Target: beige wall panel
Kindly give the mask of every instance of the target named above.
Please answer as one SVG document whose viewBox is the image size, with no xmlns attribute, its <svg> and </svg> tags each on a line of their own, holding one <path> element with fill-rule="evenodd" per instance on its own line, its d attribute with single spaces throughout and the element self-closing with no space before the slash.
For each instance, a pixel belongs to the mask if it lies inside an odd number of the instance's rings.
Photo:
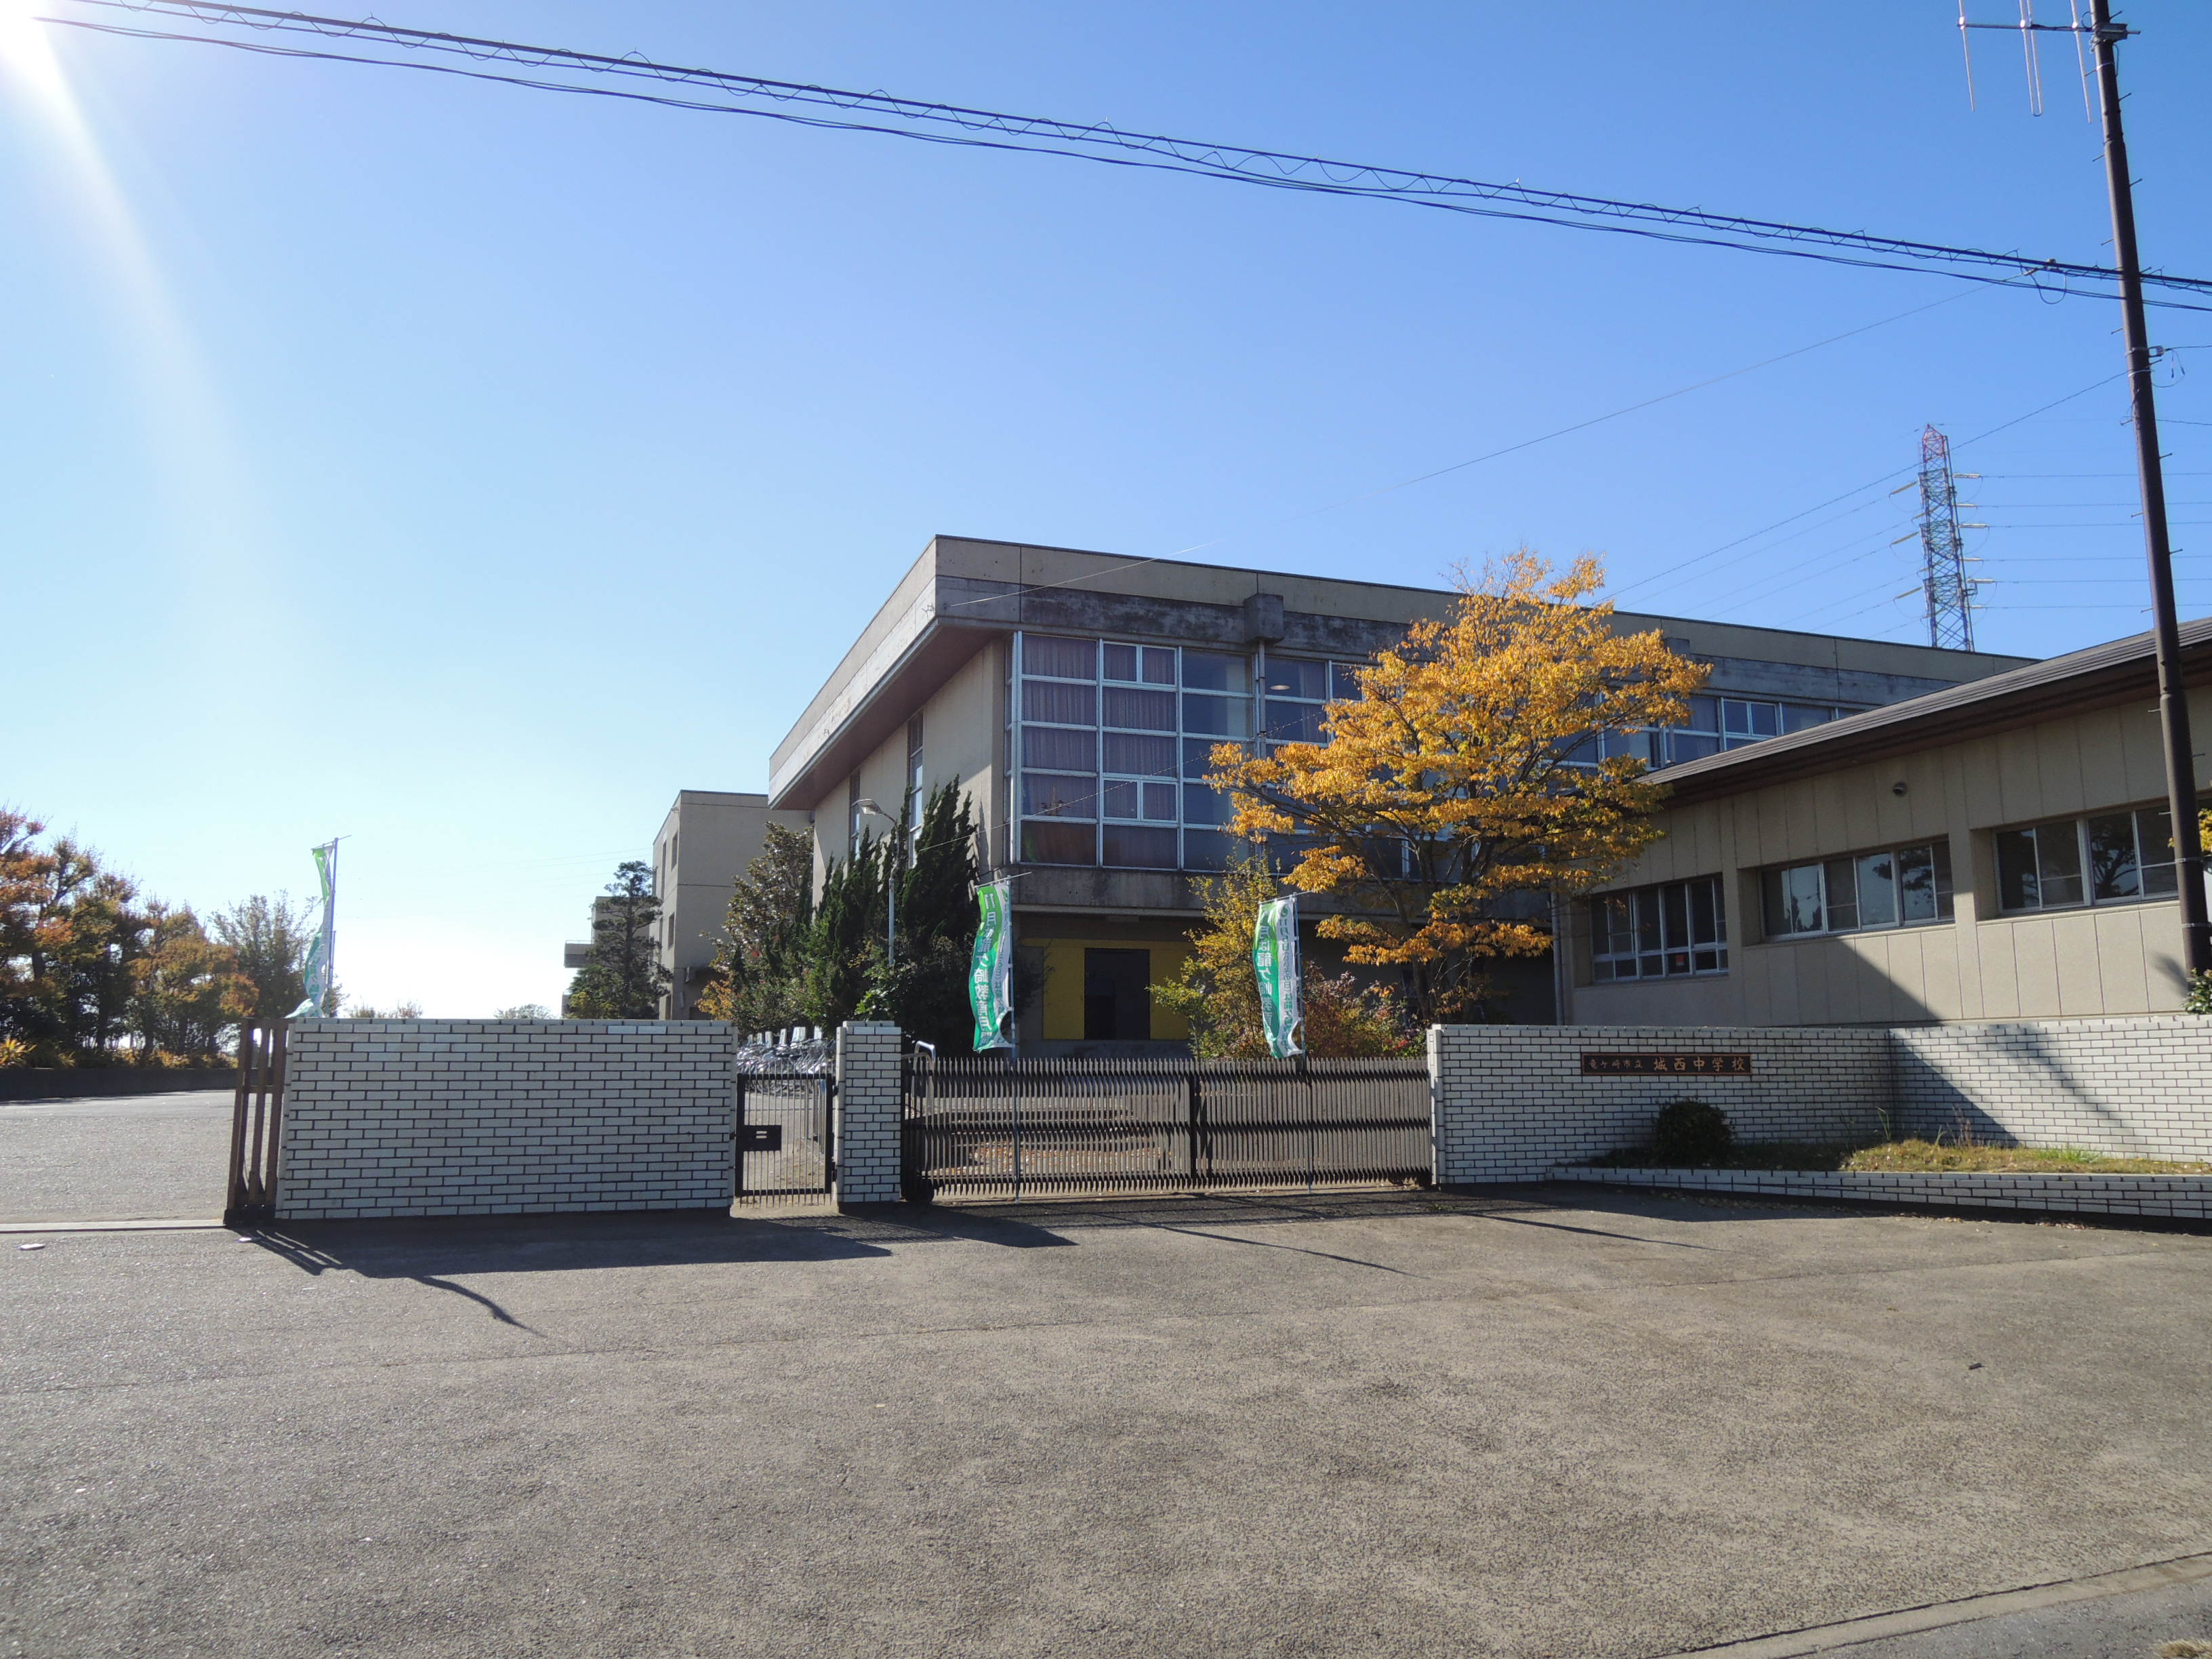
<svg viewBox="0 0 2212 1659">
<path fill-rule="evenodd" d="M 2144 955 L 2150 1005 L 2153 1012 L 2177 1012 L 2181 1008 L 2187 994 L 2187 981 L 2182 967 L 2180 910 L 2176 902 L 2135 907 L 2144 940 Z"/>
<path fill-rule="evenodd" d="M 1968 1013 L 1970 1018 L 2000 1019 L 2019 1018 L 2022 1012 L 2014 924 L 1986 924 L 1976 928 L 1972 945 L 1979 962 L 1979 1006 Z"/>
<path fill-rule="evenodd" d="M 1886 787 L 1877 787 L 1874 769 L 1861 766 L 1839 775 L 1835 781 L 1838 787 L 1838 822 L 1850 849 L 1869 848 L 1882 843 L 1889 836 L 1881 804 L 1890 799 Z"/>
<path fill-rule="evenodd" d="M 1903 1023 L 1926 1017 L 1927 998 L 1926 930 L 1909 929 L 1883 939 L 1884 949 L 1877 964 L 1887 984 L 1888 995 L 1882 999 L 1881 1018 L 1886 1023 Z"/>
<path fill-rule="evenodd" d="M 2044 917 L 1993 925 L 2011 933 L 2021 1018 L 2055 1018 L 2063 1012 L 2058 983 L 2057 952 L 2050 921 Z"/>
<path fill-rule="evenodd" d="M 1998 823 L 2013 823 L 2032 820 L 2041 815 L 2043 797 L 2039 747 L 2025 734 L 2008 734 L 2013 739 L 1996 745 L 1996 765 L 1998 780 Z"/>
<path fill-rule="evenodd" d="M 2078 717 L 2060 721 L 2045 723 L 2033 729 L 2033 736 L 2038 758 L 2040 787 L 2038 817 L 2075 815 L 2085 810 L 2086 803 L 2082 784 L 2081 720 Z"/>
<path fill-rule="evenodd" d="M 924 765 L 930 788 L 952 782 L 967 796 L 977 822 L 988 824 L 994 817 L 993 789 L 996 758 L 1002 742 L 1000 674 L 1001 659 L 999 646 L 994 641 L 963 665 L 924 707 Z"/>
<path fill-rule="evenodd" d="M 1923 976 L 1918 992 L 1921 1012 L 1914 1018 L 1954 1019 L 1965 1017 L 1967 1001 L 1960 975 L 1962 936 L 1959 924 L 1914 929 Z"/>
<path fill-rule="evenodd" d="M 2078 757 L 2082 804 L 2075 811 L 2131 799 L 2124 732 L 2129 716 L 2124 709 L 2094 710 L 2078 718 Z"/>
<path fill-rule="evenodd" d="M 1764 1023 L 1786 1024 L 1803 1023 L 1803 1000 L 1801 992 L 1801 964 L 1804 945 L 1794 943 L 1757 946 L 1757 961 L 1747 965 L 1750 971 L 1762 974 L 1767 981 L 1768 1007 Z"/>
<path fill-rule="evenodd" d="M 2094 912 L 2105 1004 L 2102 1012 L 2145 1012 L 2152 1011 L 2151 984 L 2144 923 L 2147 906 L 2123 906 Z"/>
<path fill-rule="evenodd" d="M 1743 1023 L 1738 990 L 1733 975 L 1578 988 L 1576 993 L 1575 1018 L 1577 1024 L 1681 1025 L 1725 1025 Z"/>
<path fill-rule="evenodd" d="M 1984 738 L 1960 746 L 1959 759 L 1965 793 L 1965 819 L 1975 826 L 1986 826 L 2004 821 L 2006 812 L 1996 740 Z"/>
<path fill-rule="evenodd" d="M 2099 951 L 2103 937 L 2099 917 L 2093 909 L 2054 915 L 2050 921 L 2060 1012 L 2067 1016 L 2092 1017 L 2108 1012 Z"/>
</svg>

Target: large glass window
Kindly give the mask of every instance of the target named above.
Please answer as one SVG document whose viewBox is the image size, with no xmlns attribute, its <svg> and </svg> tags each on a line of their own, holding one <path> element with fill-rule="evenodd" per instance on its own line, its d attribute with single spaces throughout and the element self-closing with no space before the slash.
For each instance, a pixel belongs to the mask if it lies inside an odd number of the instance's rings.
<svg viewBox="0 0 2212 1659">
<path fill-rule="evenodd" d="M 1594 977 L 1599 982 L 1724 973 L 1728 968 L 1727 927 L 1722 879 L 1713 876 L 1601 895 L 1590 901 Z"/>
<path fill-rule="evenodd" d="M 1019 856 L 1025 861 L 1142 868 L 1221 868 L 1233 844 L 1218 829 L 1227 817 L 1226 802 L 1202 783 L 1215 743 L 1246 741 L 1250 732 L 1250 678 L 1247 660 L 1236 653 L 1030 634 L 1023 637 L 1017 706 L 1020 715 Z"/>
<path fill-rule="evenodd" d="M 1761 873 L 1765 933 L 1777 938 L 1887 928 L 1950 920 L 1953 915 L 1952 877 L 1947 841 L 1936 841 L 1767 870 Z"/>
<path fill-rule="evenodd" d="M 2022 911 L 2172 896 L 2178 891 L 2169 813 L 2162 808 L 2148 808 L 2056 820 L 1998 831 L 1995 836 L 2000 910 Z"/>
</svg>

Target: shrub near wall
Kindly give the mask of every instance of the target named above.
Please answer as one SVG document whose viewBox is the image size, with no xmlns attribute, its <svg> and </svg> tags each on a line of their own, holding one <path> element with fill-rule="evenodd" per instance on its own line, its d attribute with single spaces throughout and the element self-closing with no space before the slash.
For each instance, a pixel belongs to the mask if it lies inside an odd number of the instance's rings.
<svg viewBox="0 0 2212 1659">
<path fill-rule="evenodd" d="M 283 1219 L 306 1219 L 719 1207 L 730 1204 L 734 1189 L 733 1030 L 716 1022 L 484 1021 L 306 1019 L 291 1024 L 276 1213 Z"/>
<path fill-rule="evenodd" d="M 1430 1033 L 1431 1071 L 1436 1101 L 1437 1179 L 1443 1183 L 1542 1180 L 1553 1167 L 1648 1142 L 1655 1117 L 1662 1107 L 1691 1094 L 1725 1111 L 1738 1141 L 1844 1141 L 1879 1138 L 1892 1093 L 1888 1032 L 1879 1029 L 1499 1025 L 1435 1027 Z M 1583 1075 L 1583 1054 L 1748 1054 L 1750 1074 Z"/>
</svg>

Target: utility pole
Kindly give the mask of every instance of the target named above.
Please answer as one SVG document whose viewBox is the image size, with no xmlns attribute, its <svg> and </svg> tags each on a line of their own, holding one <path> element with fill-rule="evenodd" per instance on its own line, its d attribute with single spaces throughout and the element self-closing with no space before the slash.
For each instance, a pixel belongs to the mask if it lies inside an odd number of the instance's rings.
<svg viewBox="0 0 2212 1659">
<path fill-rule="evenodd" d="M 2093 34 L 2113 232 L 2154 610 L 2154 636 L 2168 794 L 2184 937 L 2183 963 L 2190 973 L 2212 972 L 2212 924 L 2208 924 L 2203 858 L 2197 814 L 2194 753 L 2183 677 L 2168 528 L 2132 198 L 2131 180 L 2124 142 L 2115 47 L 2132 32 L 2112 21 L 2111 0 L 2093 0 Z"/>
</svg>

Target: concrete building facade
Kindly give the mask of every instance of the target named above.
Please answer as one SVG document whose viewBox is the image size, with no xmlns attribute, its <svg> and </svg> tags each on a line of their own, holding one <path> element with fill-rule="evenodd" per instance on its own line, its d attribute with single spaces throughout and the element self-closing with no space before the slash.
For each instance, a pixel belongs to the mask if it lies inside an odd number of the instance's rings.
<svg viewBox="0 0 2212 1659">
<path fill-rule="evenodd" d="M 862 801 L 885 807 L 949 781 L 967 793 L 984 828 L 983 862 L 1014 879 L 1025 1050 L 1177 1041 L 1186 1034 L 1151 1002 L 1150 988 L 1176 975 L 1197 909 L 1192 878 L 1220 868 L 1230 849 L 1222 799 L 1201 781 L 1212 744 L 1315 738 L 1324 702 L 1349 688 L 1349 671 L 1398 641 L 1413 623 L 1448 615 L 1455 595 L 1441 591 L 939 536 L 905 574 L 773 753 L 768 809 L 811 818 L 818 868 L 847 855 L 864 827 Z M 1686 727 L 1609 738 L 1662 766 L 1680 765 L 2019 667 L 2023 659 L 1626 613 L 1622 631 L 1662 630 L 1674 647 L 1711 664 L 1711 678 Z M 1536 963 L 1518 971 L 1498 1012 L 1534 1022 L 1555 1017 L 1551 969 Z"/>
<path fill-rule="evenodd" d="M 2150 637 L 2146 633 L 1670 769 L 1662 838 L 1602 894 L 1571 909 L 1571 1017 L 1573 1023 L 1609 1025 L 1887 1025 L 2174 1012 L 2187 996 Z M 2203 734 L 2212 728 L 2212 619 L 2181 629 L 2201 792 L 2212 785 Z"/>
<path fill-rule="evenodd" d="M 658 945 L 661 965 L 670 975 L 670 988 L 662 999 L 661 1018 L 696 1018 L 696 1005 L 720 944 L 735 884 L 763 846 L 768 825 L 777 823 L 804 835 L 811 831 L 808 812 L 771 811 L 765 794 L 686 789 L 679 791 L 654 839 L 653 869 L 661 908 Z"/>
</svg>

